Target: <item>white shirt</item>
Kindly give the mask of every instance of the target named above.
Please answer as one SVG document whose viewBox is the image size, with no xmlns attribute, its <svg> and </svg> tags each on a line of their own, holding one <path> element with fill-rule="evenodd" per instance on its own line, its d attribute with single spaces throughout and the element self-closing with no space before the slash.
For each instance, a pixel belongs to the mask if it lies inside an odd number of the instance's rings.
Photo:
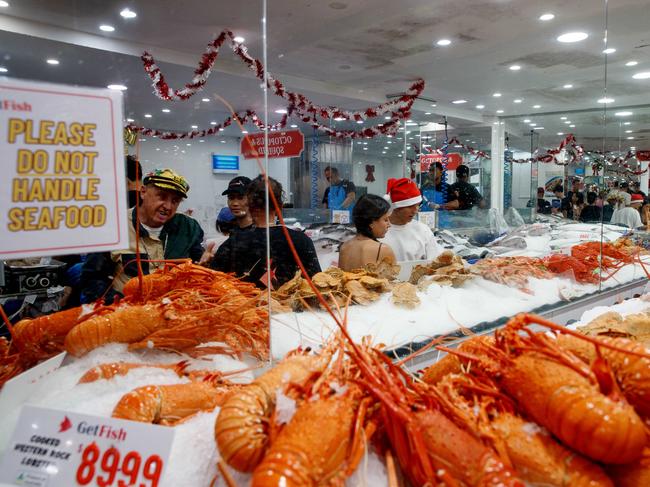
<svg viewBox="0 0 650 487">
<path fill-rule="evenodd" d="M 441 246 L 435 241 L 432 231 L 424 224 L 418 221 L 413 220 L 405 225 L 399 225 L 391 224 L 385 237 L 379 241 L 389 246 L 393 251 L 398 262 L 418 260 L 431 260 L 436 258 L 443 250 Z"/>
<path fill-rule="evenodd" d="M 160 235 L 162 231 L 163 227 L 162 225 L 158 227 L 152 227 L 142 224 L 142 225 L 149 234 L 150 237 L 157 240 L 160 240 Z"/>
<path fill-rule="evenodd" d="M 617 209 L 613 212 L 611 219 L 611 223 L 616 224 L 621 224 L 633 229 L 643 226 L 639 211 L 631 207 L 625 207 L 627 208 Z"/>
</svg>

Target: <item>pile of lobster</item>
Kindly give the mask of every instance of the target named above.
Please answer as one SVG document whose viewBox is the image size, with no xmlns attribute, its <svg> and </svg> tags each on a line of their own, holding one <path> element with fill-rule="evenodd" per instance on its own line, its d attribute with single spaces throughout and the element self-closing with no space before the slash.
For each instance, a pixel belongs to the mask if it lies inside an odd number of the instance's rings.
<svg viewBox="0 0 650 487">
<path fill-rule="evenodd" d="M 187 353 L 191 355 L 222 352 L 231 353 L 248 352 L 260 359 L 266 359 L 269 350 L 268 309 L 265 296 L 252 284 L 243 282 L 229 275 L 186 262 L 180 264 L 168 263 L 153 274 L 130 280 L 124 287 L 124 298 L 110 305 L 96 303 L 20 322 L 11 328 L 12 342 L 0 341 L 0 387 L 9 379 L 40 362 L 65 350 L 72 355 L 80 356 L 109 342 L 128 343 L 130 349 L 155 348 Z M 222 345 L 200 346 L 219 341 Z"/>
</svg>

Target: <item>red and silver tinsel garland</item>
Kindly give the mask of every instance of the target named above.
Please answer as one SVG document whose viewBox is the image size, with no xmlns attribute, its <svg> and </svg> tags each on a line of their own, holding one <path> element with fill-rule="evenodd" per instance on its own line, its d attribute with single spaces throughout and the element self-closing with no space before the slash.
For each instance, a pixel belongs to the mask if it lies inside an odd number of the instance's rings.
<svg viewBox="0 0 650 487">
<path fill-rule="evenodd" d="M 266 73 L 267 86 L 277 95 L 287 100 L 295 113 L 305 122 L 317 129 L 331 136 L 357 138 L 396 133 L 399 121 L 408 118 L 414 101 L 424 91 L 424 81 L 420 79 L 413 83 L 403 95 L 391 101 L 359 111 L 349 111 L 334 107 L 321 106 L 314 103 L 305 95 L 287 90 L 281 81 Z M 263 63 L 249 55 L 247 47 L 241 43 L 236 42 L 231 31 L 224 29 L 207 47 L 194 73 L 194 77 L 183 89 L 175 90 L 170 87 L 152 55 L 145 51 L 141 57 L 145 70 L 153 82 L 156 95 L 163 100 L 173 101 L 186 100 L 203 89 L 212 71 L 221 47 L 228 38 L 233 52 L 254 72 L 256 77 L 264 82 L 265 70 Z M 318 121 L 317 117 L 326 119 L 362 121 L 379 116 L 390 113 L 390 120 L 372 127 L 368 127 L 359 131 L 349 130 L 336 130 Z"/>
<path fill-rule="evenodd" d="M 563 166 L 575 163 L 581 160 L 585 152 L 583 147 L 578 144 L 573 134 L 569 134 L 565 139 L 563 139 L 558 147 L 554 149 L 549 149 L 543 154 L 538 154 L 538 150 L 534 152 L 531 158 L 525 159 L 514 159 L 510 162 L 519 163 L 528 163 L 533 162 L 552 163 Z M 561 151 L 567 149 L 573 149 L 567 152 L 570 156 L 568 161 L 564 162 L 559 162 L 557 156 Z"/>
</svg>

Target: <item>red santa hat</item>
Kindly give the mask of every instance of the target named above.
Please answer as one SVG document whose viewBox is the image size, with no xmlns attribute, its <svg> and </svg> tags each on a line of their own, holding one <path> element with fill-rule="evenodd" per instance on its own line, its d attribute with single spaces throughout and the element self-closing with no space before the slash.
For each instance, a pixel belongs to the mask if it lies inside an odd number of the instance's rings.
<svg viewBox="0 0 650 487">
<path fill-rule="evenodd" d="M 391 200 L 393 208 L 399 208 L 411 206 L 420 203 L 422 200 L 421 194 L 416 184 L 408 178 L 390 178 L 387 182 L 387 197 Z"/>
</svg>

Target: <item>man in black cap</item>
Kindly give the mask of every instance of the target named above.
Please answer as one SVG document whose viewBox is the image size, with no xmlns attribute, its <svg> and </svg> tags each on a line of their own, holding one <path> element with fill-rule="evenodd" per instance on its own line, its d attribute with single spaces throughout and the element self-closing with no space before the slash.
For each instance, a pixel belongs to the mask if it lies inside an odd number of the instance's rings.
<svg viewBox="0 0 650 487">
<path fill-rule="evenodd" d="M 474 186 L 468 182 L 470 171 L 468 166 L 464 165 L 459 165 L 456 170 L 456 177 L 457 181 L 449 187 L 448 194 L 448 202 L 444 205 L 445 209 L 452 210 L 468 210 L 477 205 L 481 208 L 485 208 L 485 200 Z"/>
<path fill-rule="evenodd" d="M 235 217 L 237 226 L 240 230 L 244 230 L 252 228 L 253 224 L 252 218 L 248 209 L 248 204 L 246 194 L 247 188 L 251 182 L 250 178 L 243 176 L 237 176 L 230 181 L 228 187 L 222 194 L 227 196 L 228 200 L 228 207 Z"/>
</svg>

